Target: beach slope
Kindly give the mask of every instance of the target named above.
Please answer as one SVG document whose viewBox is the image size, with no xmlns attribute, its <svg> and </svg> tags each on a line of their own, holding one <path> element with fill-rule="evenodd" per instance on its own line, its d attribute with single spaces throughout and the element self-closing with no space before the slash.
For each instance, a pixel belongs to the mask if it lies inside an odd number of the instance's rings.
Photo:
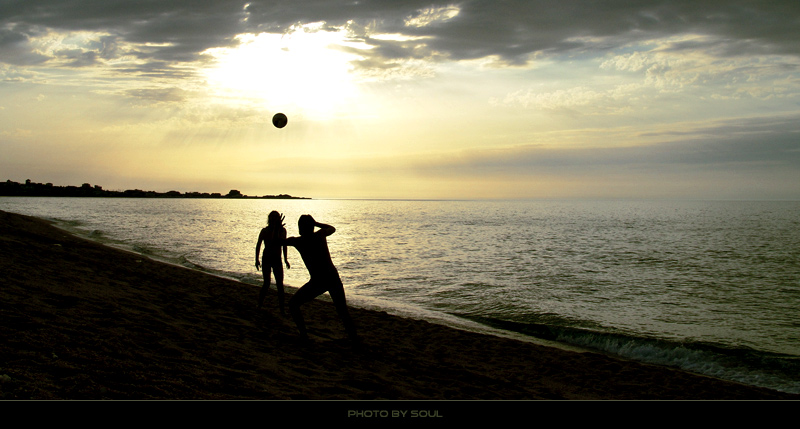
<svg viewBox="0 0 800 429">
<path fill-rule="evenodd" d="M 106 399 L 429 400 L 654 399 L 798 399 L 798 396 L 737 384 L 667 368 L 626 361 L 594 353 L 578 353 L 497 337 L 470 333 L 430 323 L 354 308 L 350 308 L 364 342 L 359 348 L 349 344 L 332 304 L 318 300 L 302 308 L 313 340 L 310 344 L 299 341 L 294 324 L 278 311 L 274 292 L 268 296 L 264 310 L 256 310 L 258 288 L 196 271 L 156 262 L 140 255 L 111 248 L 73 236 L 37 218 L 0 212 L 0 393 L 3 399 Z"/>
</svg>

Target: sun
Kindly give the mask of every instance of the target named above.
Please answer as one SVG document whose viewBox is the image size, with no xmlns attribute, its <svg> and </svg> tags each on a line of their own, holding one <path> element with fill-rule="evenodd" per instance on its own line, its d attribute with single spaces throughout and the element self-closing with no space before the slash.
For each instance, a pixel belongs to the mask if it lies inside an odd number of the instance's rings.
<svg viewBox="0 0 800 429">
<path fill-rule="evenodd" d="M 270 110 L 300 112 L 304 115 L 322 117 L 335 115 L 336 110 L 357 97 L 357 86 L 353 79 L 351 62 L 358 57 L 341 49 L 348 44 L 345 31 L 323 30 L 321 23 L 293 27 L 291 31 L 284 34 L 263 33 L 259 34 L 243 34 L 236 37 L 240 43 L 236 48 L 216 48 L 204 52 L 215 59 L 213 67 L 205 70 L 206 79 L 218 96 L 226 97 L 231 103 L 255 102 Z"/>
</svg>

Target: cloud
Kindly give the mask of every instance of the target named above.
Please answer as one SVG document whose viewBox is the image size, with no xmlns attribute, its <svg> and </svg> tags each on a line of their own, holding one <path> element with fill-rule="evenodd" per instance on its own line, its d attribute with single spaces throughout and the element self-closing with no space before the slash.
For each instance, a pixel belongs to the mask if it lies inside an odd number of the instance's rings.
<svg viewBox="0 0 800 429">
<path fill-rule="evenodd" d="M 180 102 L 187 100 L 187 91 L 179 88 L 146 88 L 144 89 L 132 89 L 125 91 L 127 96 L 143 100 L 149 103 Z"/>
<path fill-rule="evenodd" d="M 797 57 L 781 56 L 765 56 L 720 58 L 709 51 L 699 47 L 705 44 L 697 43 L 698 49 L 677 56 L 671 46 L 683 43 L 688 40 L 706 39 L 698 36 L 684 36 L 655 42 L 659 44 L 657 48 L 645 52 L 641 51 L 616 55 L 603 62 L 599 68 L 603 69 L 644 74 L 647 86 L 663 91 L 678 91 L 688 87 L 695 88 L 699 86 L 726 85 L 728 89 L 735 86 L 738 93 L 747 93 L 756 97 L 763 97 L 763 94 L 758 94 L 752 88 L 761 88 L 764 79 L 787 78 L 800 70 L 800 62 Z"/>
<path fill-rule="evenodd" d="M 235 45 L 236 34 L 266 32 L 281 33 L 298 23 L 324 22 L 331 26 L 351 28 L 354 37 L 374 47 L 362 53 L 384 60 L 431 58 L 458 60 L 496 57 L 509 64 L 525 64 L 535 55 L 574 55 L 589 51 L 604 52 L 644 41 L 680 34 L 696 34 L 708 37 L 675 44 L 671 49 L 682 50 L 703 48 L 723 57 L 747 54 L 800 55 L 798 16 L 800 12 L 800 3 L 751 1 L 699 2 L 690 0 L 630 2 L 626 0 L 587 2 L 580 0 L 541 1 L 521 0 L 499 2 L 486 0 L 463 2 L 412 0 L 401 2 L 386 0 L 343 1 L 261 0 L 244 1 L 222 0 L 199 2 L 186 0 L 142 1 L 65 2 L 60 0 L 44 0 L 35 2 L 5 2 L 0 8 L 0 28 L 4 28 L 0 46 L 4 49 L 3 62 L 32 65 L 45 59 L 29 49 L 31 33 L 20 31 L 21 26 L 40 32 L 50 29 L 62 32 L 90 31 L 107 33 L 112 40 L 141 47 L 140 57 L 149 61 L 184 62 L 198 60 L 202 52 L 210 48 Z M 370 37 L 379 34 L 395 34 L 407 37 L 405 41 L 388 41 Z M 106 50 L 106 59 L 115 54 L 114 50 Z"/>
<path fill-rule="evenodd" d="M 0 80 L 7 82 L 23 82 L 32 80 L 36 78 L 35 74 L 27 70 L 23 67 L 13 66 L 5 64 L 0 63 Z"/>
<path fill-rule="evenodd" d="M 635 2 L 621 1 L 589 2 L 575 0 L 557 1 L 520 1 L 498 2 L 481 1 L 458 3 L 458 14 L 440 25 L 391 29 L 403 34 L 430 37 L 427 46 L 433 51 L 445 53 L 449 58 L 458 60 L 497 56 L 510 63 L 525 63 L 533 53 L 556 54 L 578 54 L 589 50 L 600 52 L 626 46 L 635 43 L 677 34 L 697 34 L 710 36 L 707 42 L 717 47 L 720 54 L 748 53 L 799 54 L 800 49 L 794 41 L 798 35 L 796 19 L 800 11 L 800 5 L 768 2 L 715 2 L 714 6 L 707 2 L 685 1 L 657 2 Z"/>
<path fill-rule="evenodd" d="M 661 132 L 641 135 L 641 137 L 662 137 L 662 142 L 644 145 L 630 145 L 615 147 L 584 147 L 578 148 L 529 145 L 496 149 L 473 150 L 418 162 L 416 167 L 421 174 L 438 176 L 463 175 L 497 176 L 502 175 L 526 176 L 547 173 L 563 175 L 579 174 L 590 171 L 602 171 L 611 173 L 620 169 L 655 170 L 672 170 L 685 167 L 715 170 L 761 168 L 766 165 L 798 172 L 800 168 L 800 116 L 773 118 L 749 118 L 722 121 L 688 128 L 682 132 Z"/>
<path fill-rule="evenodd" d="M 43 63 L 48 60 L 48 57 L 34 51 L 31 42 L 31 36 L 24 31 L 20 31 L 16 26 L 6 26 L 6 28 L 0 28 L 0 62 L 13 65 L 24 66 L 34 65 Z"/>
<path fill-rule="evenodd" d="M 705 44 L 697 43 L 698 49 L 690 51 L 674 50 L 673 46 L 690 41 L 707 40 L 706 36 L 686 34 L 648 41 L 641 45 L 600 56 L 589 61 L 571 62 L 567 69 L 562 62 L 553 60 L 540 62 L 529 72 L 529 82 L 520 82 L 519 88 L 491 98 L 490 105 L 559 113 L 573 116 L 626 115 L 668 105 L 677 106 L 680 100 L 688 100 L 681 108 L 689 110 L 698 107 L 700 102 L 731 100 L 751 100 L 762 101 L 784 99 L 787 106 L 800 95 L 800 58 L 786 55 L 720 57 L 708 50 Z"/>
<path fill-rule="evenodd" d="M 581 111 L 585 114 L 618 114 L 630 112 L 631 108 L 630 101 L 634 94 L 641 90 L 642 86 L 638 84 L 618 85 L 611 89 L 599 90 L 581 86 L 547 92 L 536 91 L 532 89 L 520 90 L 508 94 L 502 99 L 494 99 L 489 101 L 495 105 L 502 105 L 573 114 Z"/>
<path fill-rule="evenodd" d="M 55 0 L 45 0 L 36 2 L 14 2 L 2 6 L 2 23 L 23 23 L 31 28 L 49 29 L 61 32 L 105 32 L 131 44 L 147 45 L 153 43 L 161 47 L 142 53 L 156 60 L 191 61 L 197 59 L 199 53 L 210 47 L 230 45 L 234 34 L 241 29 L 238 24 L 242 17 L 242 2 L 226 1 L 197 2 L 189 1 L 137 1 L 111 0 L 100 2 L 66 2 Z"/>
</svg>

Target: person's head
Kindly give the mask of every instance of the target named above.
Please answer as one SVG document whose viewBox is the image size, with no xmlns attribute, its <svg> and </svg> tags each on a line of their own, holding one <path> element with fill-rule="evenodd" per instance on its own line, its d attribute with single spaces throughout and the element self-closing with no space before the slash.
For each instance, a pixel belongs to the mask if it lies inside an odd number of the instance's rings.
<svg viewBox="0 0 800 429">
<path fill-rule="evenodd" d="M 298 221 L 298 229 L 301 236 L 314 234 L 314 227 L 316 223 L 312 216 L 307 214 L 305 215 L 301 215 Z"/>
<path fill-rule="evenodd" d="M 281 216 L 279 212 L 275 211 L 273 211 L 269 213 L 268 218 L 268 226 L 271 226 L 276 227 L 281 226 L 282 222 Z"/>
</svg>

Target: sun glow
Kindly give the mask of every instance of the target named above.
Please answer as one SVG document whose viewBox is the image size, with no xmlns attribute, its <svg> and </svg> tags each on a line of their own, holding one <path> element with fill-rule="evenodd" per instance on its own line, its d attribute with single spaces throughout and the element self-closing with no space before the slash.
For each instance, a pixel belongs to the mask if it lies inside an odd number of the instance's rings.
<svg viewBox="0 0 800 429">
<path fill-rule="evenodd" d="M 232 103 L 256 103 L 270 110 L 293 112 L 316 117 L 334 116 L 336 110 L 357 96 L 357 89 L 352 77 L 350 62 L 359 58 L 340 49 L 347 45 L 345 30 L 334 31 L 322 30 L 318 23 L 295 27 L 284 35 L 264 33 L 256 35 L 246 34 L 236 36 L 241 44 L 235 48 L 217 48 L 205 52 L 214 57 L 216 66 L 206 71 L 207 80 L 215 89 L 218 96 L 229 98 Z"/>
</svg>

